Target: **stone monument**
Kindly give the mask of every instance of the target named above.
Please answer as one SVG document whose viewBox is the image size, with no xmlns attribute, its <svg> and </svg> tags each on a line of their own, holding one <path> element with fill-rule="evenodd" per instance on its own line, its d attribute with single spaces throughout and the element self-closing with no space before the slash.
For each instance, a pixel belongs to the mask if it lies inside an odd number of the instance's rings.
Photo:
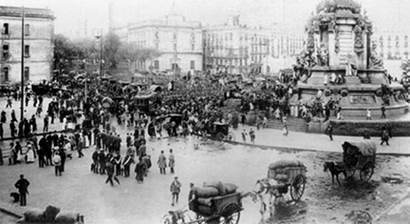
<svg viewBox="0 0 410 224">
<path fill-rule="evenodd" d="M 320 100 L 324 102 L 335 99 L 341 109 L 344 117 L 349 118 L 365 117 L 367 110 L 371 111 L 373 117 L 380 117 L 383 109 L 387 117 L 399 116 L 408 112 L 408 105 L 404 98 L 404 88 L 397 83 L 391 83 L 383 66 L 383 62 L 376 52 L 376 45 L 372 43 L 371 38 L 373 31 L 373 26 L 359 4 L 352 0 L 325 0 L 317 6 L 316 14 L 311 17 L 306 27 L 307 38 L 305 49 L 297 59 L 298 74 L 302 77 L 298 84 L 298 93 L 297 101 L 304 103 Z M 318 96 L 318 92 L 323 93 Z"/>
</svg>

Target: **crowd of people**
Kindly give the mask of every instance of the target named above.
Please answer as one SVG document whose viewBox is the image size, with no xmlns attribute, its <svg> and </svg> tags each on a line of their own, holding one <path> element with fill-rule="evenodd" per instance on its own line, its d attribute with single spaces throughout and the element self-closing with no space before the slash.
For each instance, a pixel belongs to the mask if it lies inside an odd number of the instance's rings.
<svg viewBox="0 0 410 224">
<path fill-rule="evenodd" d="M 0 138 L 3 138 L 3 124 L 10 123 L 10 137 L 15 140 L 9 145 L 9 165 L 26 162 L 31 163 L 38 161 L 40 168 L 54 166 L 55 177 L 63 175 L 67 158 L 73 158 L 73 152 L 77 151 L 79 159 L 84 156 L 82 150 L 95 146 L 90 167 L 91 172 L 101 175 L 107 175 L 105 183 L 112 185 L 120 183 L 120 176 L 127 178 L 131 176 L 131 172 L 135 171 L 135 178 L 138 183 L 143 183 L 152 165 L 152 159 L 147 148 L 147 138 L 162 138 L 165 132 L 170 136 L 186 136 L 193 133 L 202 135 L 210 130 L 215 122 L 225 123 L 238 128 L 238 123 L 247 124 L 252 123 L 247 114 L 251 111 L 258 111 L 253 122 L 257 128 L 266 127 L 268 119 L 279 119 L 283 125 L 284 135 L 288 135 L 287 116 L 296 115 L 307 119 L 313 116 L 323 116 L 328 119 L 331 111 L 337 107 L 336 101 L 328 101 L 325 106 L 321 101 L 310 105 L 301 105 L 296 110 L 289 104 L 294 94 L 295 80 L 283 74 L 279 80 L 255 82 L 249 83 L 244 80 L 234 80 L 228 76 L 217 79 L 205 78 L 172 81 L 156 95 L 160 100 L 148 103 L 149 109 L 142 109 L 135 105 L 134 98 L 135 94 L 130 94 L 128 86 L 108 80 L 94 80 L 86 84 L 81 80 L 73 80 L 70 86 L 47 96 L 50 100 L 45 115 L 43 112 L 44 96 L 28 90 L 24 98 L 27 107 L 32 99 L 36 113 L 18 122 L 12 102 L 18 100 L 19 93 L 7 97 L 6 109 L 11 108 L 11 112 L 2 111 L 0 117 Z M 166 175 L 168 167 L 171 174 L 175 174 L 175 157 L 171 148 L 168 153 L 161 151 L 156 163 L 161 175 Z M 252 128 L 242 131 L 242 141 L 255 143 L 256 131 Z M 178 195 L 181 184 L 175 178 L 170 188 L 173 195 L 173 204 L 178 203 Z M 49 125 L 59 121 L 61 129 L 72 131 L 69 133 L 57 133 L 49 130 Z M 178 114 L 178 119 L 167 122 L 160 118 L 170 114 Z M 233 106 L 226 103 L 239 98 L 239 103 Z M 43 120 L 43 128 L 39 131 L 38 124 L 39 119 Z M 121 136 L 120 129 L 126 130 L 126 136 Z M 0 162 L 2 163 L 3 153 L 0 149 Z M 136 92 L 143 92 L 139 88 Z"/>
</svg>

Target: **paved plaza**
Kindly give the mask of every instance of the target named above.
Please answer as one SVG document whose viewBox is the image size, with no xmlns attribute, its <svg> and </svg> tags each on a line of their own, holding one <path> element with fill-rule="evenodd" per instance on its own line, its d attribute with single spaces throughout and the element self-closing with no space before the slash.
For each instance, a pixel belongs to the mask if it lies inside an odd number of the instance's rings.
<svg viewBox="0 0 410 224">
<path fill-rule="evenodd" d="M 275 161 L 285 159 L 298 159 L 305 163 L 308 169 L 308 184 L 302 201 L 308 205 L 303 210 L 303 216 L 290 217 L 289 223 L 339 223 L 343 221 L 345 214 L 355 209 L 367 209 L 372 215 L 383 214 L 384 209 L 391 207 L 398 200 L 404 198 L 408 192 L 409 159 L 404 157 L 396 157 L 384 156 L 377 159 L 376 171 L 370 186 L 363 186 L 351 189 L 331 185 L 329 174 L 323 172 L 322 165 L 324 161 L 341 159 L 340 153 L 324 152 L 282 152 L 274 150 L 263 150 L 263 148 L 200 140 L 196 136 L 187 138 L 172 138 L 152 141 L 148 141 L 148 153 L 152 155 L 153 166 L 143 184 L 138 184 L 133 177 L 128 178 L 120 177 L 121 185 L 110 186 L 104 183 L 106 176 L 91 173 L 90 168 L 92 148 L 85 150 L 86 157 L 78 159 L 75 153 L 73 160 L 68 160 L 62 177 L 54 177 L 54 171 L 51 167 L 39 169 L 37 164 L 25 164 L 0 167 L 0 187 L 1 191 L 0 198 L 2 202 L 10 203 L 9 193 L 15 190 L 13 186 L 20 173 L 24 173 L 31 184 L 29 188 L 28 206 L 42 208 L 50 204 L 58 206 L 65 210 L 83 213 L 86 219 L 86 223 L 102 223 L 106 224 L 129 223 L 159 223 L 162 217 L 168 210 L 175 209 L 170 206 L 171 196 L 169 192 L 169 185 L 175 175 L 160 175 L 156 165 L 156 160 L 161 149 L 167 153 L 170 148 L 174 150 L 176 158 L 176 174 L 183 184 L 180 202 L 177 208 L 186 208 L 190 181 L 200 186 L 204 181 L 215 180 L 220 180 L 237 184 L 240 191 L 246 192 L 254 190 L 256 180 L 265 177 L 268 165 Z M 254 203 L 249 197 L 243 200 L 245 209 L 242 213 L 241 223 L 258 223 L 260 218 L 258 211 L 260 205 Z M 388 175 L 395 172 L 400 173 L 406 181 L 401 185 L 391 185 L 380 181 L 381 176 Z M 275 135 L 270 138 L 281 139 L 280 135 Z M 198 150 L 194 150 L 194 144 L 200 145 Z"/>
<path fill-rule="evenodd" d="M 342 153 L 342 144 L 347 141 L 359 142 L 363 140 L 363 137 L 357 136 L 343 136 L 333 135 L 333 140 L 332 142 L 326 134 L 316 134 L 300 132 L 294 132 L 290 131 L 288 135 L 283 135 L 283 130 L 269 129 L 261 129 L 256 132 L 255 145 L 270 147 L 274 147 L 286 149 L 290 149 L 314 151 L 335 152 Z M 377 153 L 381 155 L 397 155 L 410 156 L 410 137 L 394 137 L 389 140 L 390 146 L 384 145 L 380 147 L 380 137 L 372 137 L 371 140 L 378 144 Z M 245 143 L 242 139 L 241 134 L 245 128 L 245 133 L 249 133 L 250 129 L 256 130 L 256 127 L 245 126 L 241 126 L 237 129 L 232 131 L 233 137 L 235 142 L 251 144 L 248 134 Z"/>
</svg>

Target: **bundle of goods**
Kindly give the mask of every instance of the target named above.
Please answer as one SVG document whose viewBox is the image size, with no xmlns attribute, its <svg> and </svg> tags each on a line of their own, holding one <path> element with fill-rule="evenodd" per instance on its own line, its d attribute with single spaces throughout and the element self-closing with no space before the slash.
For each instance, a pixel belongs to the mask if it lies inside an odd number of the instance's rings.
<svg viewBox="0 0 410 224">
<path fill-rule="evenodd" d="M 83 223 L 84 221 L 84 217 L 78 213 L 74 213 L 60 212 L 60 209 L 56 207 L 52 206 L 47 206 L 45 210 L 32 209 L 25 212 L 20 220 L 17 221 L 17 223 L 22 224 L 57 224 L 76 224 Z"/>
<path fill-rule="evenodd" d="M 284 160 L 282 161 L 278 161 L 274 163 L 270 164 L 268 172 L 268 178 L 271 178 L 281 182 L 288 182 L 294 178 L 298 175 L 304 175 L 307 171 L 306 167 L 302 162 L 298 161 L 288 161 Z"/>
<path fill-rule="evenodd" d="M 213 212 L 213 208 L 214 204 L 213 205 L 213 200 L 217 197 L 228 195 L 235 193 L 238 187 L 236 185 L 228 183 L 223 183 L 219 181 L 217 182 L 205 182 L 202 187 L 195 187 L 196 202 L 192 209 L 193 211 L 203 215 L 205 216 L 209 216 L 214 213 Z"/>
</svg>

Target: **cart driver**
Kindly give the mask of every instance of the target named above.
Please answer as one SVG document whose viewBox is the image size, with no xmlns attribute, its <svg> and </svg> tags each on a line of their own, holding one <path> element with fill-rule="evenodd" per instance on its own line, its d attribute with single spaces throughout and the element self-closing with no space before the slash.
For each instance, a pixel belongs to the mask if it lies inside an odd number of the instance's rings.
<svg viewBox="0 0 410 224">
<path fill-rule="evenodd" d="M 196 203 L 197 205 L 196 201 L 197 197 L 196 194 L 196 190 L 193 183 L 190 183 L 190 189 L 188 199 L 189 208 L 194 211 L 197 209 L 195 209 L 196 207 Z"/>
</svg>

